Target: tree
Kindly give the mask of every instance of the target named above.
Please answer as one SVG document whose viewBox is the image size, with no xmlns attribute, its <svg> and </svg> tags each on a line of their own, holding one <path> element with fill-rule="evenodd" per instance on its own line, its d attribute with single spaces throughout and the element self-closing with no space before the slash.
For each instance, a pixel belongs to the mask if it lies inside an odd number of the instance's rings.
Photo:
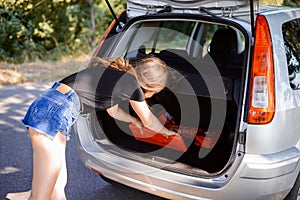
<svg viewBox="0 0 300 200">
<path fill-rule="evenodd" d="M 96 28 L 95 25 L 95 21 L 94 6 L 92 0 L 85 0 L 87 3 L 89 7 L 90 18 L 91 30 L 92 35 L 91 38 L 91 46 L 94 48 L 96 46 L 96 42 L 95 29 Z"/>
<path fill-rule="evenodd" d="M 26 60 L 40 59 L 44 60 L 49 59 L 58 59 L 65 55 L 76 54 L 82 52 L 86 54 L 95 46 L 96 42 L 102 35 L 113 18 L 112 18 L 104 1 L 88 0 L 24 0 L 6 1 L 0 1 L 0 61 L 17 62 L 22 62 Z M 126 0 L 111 0 L 112 5 L 117 13 L 124 9 Z"/>
</svg>

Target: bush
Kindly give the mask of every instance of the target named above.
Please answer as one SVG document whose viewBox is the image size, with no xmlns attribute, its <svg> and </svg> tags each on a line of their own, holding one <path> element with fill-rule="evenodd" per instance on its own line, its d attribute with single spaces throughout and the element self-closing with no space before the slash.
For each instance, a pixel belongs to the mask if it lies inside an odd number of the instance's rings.
<svg viewBox="0 0 300 200">
<path fill-rule="evenodd" d="M 110 13 L 108 13 L 106 5 L 102 2 L 98 4 L 90 4 L 91 1 L 85 0 L 53 0 L 49 1 L 33 0 L 19 0 L 15 1 L 0 1 L 0 61 L 19 63 L 26 61 L 38 60 L 57 60 L 66 55 L 70 55 L 89 54 L 93 47 L 93 39 L 97 36 L 100 38 L 112 19 Z M 96 31 L 91 31 L 90 10 L 92 5 L 95 11 Z M 124 0 L 115 0 L 114 3 L 118 5 L 116 13 L 121 9 L 124 9 Z"/>
<path fill-rule="evenodd" d="M 34 55 L 32 54 L 35 50 L 35 44 L 31 42 L 32 38 L 34 27 L 30 22 L 24 21 L 23 15 L 16 10 L 7 10 L 3 8 L 0 8 L 0 60 L 7 60 L 11 62 L 22 62 L 25 57 L 31 58 Z"/>
<path fill-rule="evenodd" d="M 284 0 L 283 5 L 289 6 L 298 7 L 300 6 L 300 4 L 299 0 Z"/>
</svg>

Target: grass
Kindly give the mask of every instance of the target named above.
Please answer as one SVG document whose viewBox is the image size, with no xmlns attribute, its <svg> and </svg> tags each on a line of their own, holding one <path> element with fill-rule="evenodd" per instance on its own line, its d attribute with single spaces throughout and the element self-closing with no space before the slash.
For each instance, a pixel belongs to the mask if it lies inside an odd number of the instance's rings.
<svg viewBox="0 0 300 200">
<path fill-rule="evenodd" d="M 39 82 L 54 81 L 59 80 L 83 68 L 89 56 L 81 56 L 76 58 L 65 58 L 59 61 L 44 62 L 42 61 L 28 62 L 20 64 L 0 63 L 0 87 L 25 83 L 32 82 Z"/>
</svg>

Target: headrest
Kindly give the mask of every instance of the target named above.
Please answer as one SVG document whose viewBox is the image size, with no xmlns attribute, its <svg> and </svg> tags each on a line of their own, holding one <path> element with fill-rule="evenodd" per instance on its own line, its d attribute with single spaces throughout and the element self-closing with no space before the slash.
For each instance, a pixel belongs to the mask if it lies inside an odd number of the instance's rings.
<svg viewBox="0 0 300 200">
<path fill-rule="evenodd" d="M 225 28 L 223 29 L 218 29 L 215 33 L 212 39 L 210 46 L 210 54 L 213 59 L 222 59 L 231 61 L 237 56 L 238 52 L 238 39 L 236 31 L 230 28 L 226 29 Z"/>
</svg>

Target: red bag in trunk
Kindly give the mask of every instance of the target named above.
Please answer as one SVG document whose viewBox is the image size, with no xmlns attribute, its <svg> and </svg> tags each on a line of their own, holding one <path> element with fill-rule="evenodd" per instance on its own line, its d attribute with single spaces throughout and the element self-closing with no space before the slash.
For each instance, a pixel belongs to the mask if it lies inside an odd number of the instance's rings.
<svg viewBox="0 0 300 200">
<path fill-rule="evenodd" d="M 172 117 L 166 110 L 159 111 L 158 118 L 162 124 L 163 123 L 165 127 L 176 132 L 184 138 L 195 138 L 195 145 L 198 146 L 206 148 L 212 148 L 216 143 L 219 138 L 221 131 L 206 131 L 202 130 L 204 129 L 181 126 L 177 125 L 173 118 Z"/>
<path fill-rule="evenodd" d="M 166 127 L 176 132 L 184 138 L 191 138 L 191 139 L 195 138 L 195 145 L 198 146 L 206 148 L 212 148 L 218 140 L 220 133 L 219 131 L 210 131 L 210 132 L 202 130 L 203 129 L 198 128 L 194 128 L 182 126 L 174 125 L 167 125 Z"/>
<path fill-rule="evenodd" d="M 145 127 L 144 126 L 141 130 L 134 125 L 130 123 L 129 127 L 134 136 L 136 140 L 142 141 L 160 146 L 184 152 L 187 150 L 186 144 L 185 143 L 180 135 L 177 135 L 165 137 L 163 134 L 159 133 L 157 133 Z"/>
<path fill-rule="evenodd" d="M 219 138 L 221 131 L 206 131 L 202 129 L 183 126 L 177 125 L 170 114 L 166 110 L 162 110 L 158 115 L 158 118 L 165 127 L 178 133 L 180 135 L 166 137 L 163 135 L 150 130 L 144 127 L 141 130 L 132 124 L 129 125 L 129 127 L 134 136 L 136 140 L 154 144 L 159 146 L 163 146 L 169 148 L 185 152 L 187 149 L 186 145 L 183 139 L 184 138 L 190 139 L 194 139 L 194 145 L 205 148 L 211 148 L 215 145 Z"/>
</svg>

